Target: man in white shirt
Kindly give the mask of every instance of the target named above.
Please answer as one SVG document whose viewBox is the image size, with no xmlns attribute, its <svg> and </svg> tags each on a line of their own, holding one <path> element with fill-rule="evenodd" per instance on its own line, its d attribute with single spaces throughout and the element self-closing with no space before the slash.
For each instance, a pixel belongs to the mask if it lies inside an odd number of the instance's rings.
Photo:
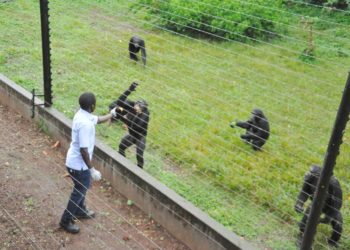
<svg viewBox="0 0 350 250">
<path fill-rule="evenodd" d="M 95 125 L 109 120 L 116 115 L 115 109 L 111 110 L 110 114 L 98 117 L 92 114 L 95 109 L 96 103 L 96 99 L 93 93 L 85 92 L 79 98 L 80 109 L 74 116 L 72 127 L 72 135 L 70 147 L 67 154 L 66 163 L 67 169 L 73 181 L 74 187 L 66 208 L 59 224 L 65 230 L 70 233 L 78 233 L 80 229 L 73 221 L 74 218 L 81 219 L 94 217 L 95 213 L 87 209 L 85 205 L 85 197 L 87 190 L 90 186 L 91 178 L 96 181 L 101 180 L 101 173 L 92 166 L 91 161 L 93 153 L 95 141 Z"/>
</svg>

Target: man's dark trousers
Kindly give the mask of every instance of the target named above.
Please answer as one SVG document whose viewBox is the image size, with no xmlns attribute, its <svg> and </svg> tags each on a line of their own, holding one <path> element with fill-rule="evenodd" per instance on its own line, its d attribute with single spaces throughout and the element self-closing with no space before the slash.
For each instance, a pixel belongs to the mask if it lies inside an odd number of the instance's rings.
<svg viewBox="0 0 350 250">
<path fill-rule="evenodd" d="M 87 190 L 90 186 L 91 181 L 91 177 L 90 170 L 74 170 L 70 168 L 67 168 L 68 171 L 73 181 L 74 185 L 67 207 L 62 216 L 61 221 L 63 223 L 69 223 L 69 221 L 72 221 L 73 217 L 77 215 L 84 215 L 85 211 L 85 197 Z"/>
</svg>

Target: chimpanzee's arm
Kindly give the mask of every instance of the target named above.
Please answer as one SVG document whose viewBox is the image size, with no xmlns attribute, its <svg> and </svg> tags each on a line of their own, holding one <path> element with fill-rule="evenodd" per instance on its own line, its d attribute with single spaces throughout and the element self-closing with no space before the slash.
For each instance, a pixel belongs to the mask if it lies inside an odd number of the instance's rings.
<svg viewBox="0 0 350 250">
<path fill-rule="evenodd" d="M 123 108 L 121 109 L 122 110 L 118 109 L 118 119 L 122 116 L 128 113 L 129 112 L 133 112 L 133 110 L 135 102 L 133 101 L 127 100 L 128 95 L 130 95 L 131 91 L 128 89 L 116 100 L 112 102 L 109 106 L 109 110 L 111 110 L 116 107 Z"/>
<path fill-rule="evenodd" d="M 236 126 L 246 129 L 249 129 L 251 126 L 252 122 L 253 121 L 249 120 L 245 122 L 239 121 L 236 123 Z"/>
<path fill-rule="evenodd" d="M 133 101 L 127 100 L 127 98 L 131 93 L 131 92 L 135 91 L 136 88 L 138 84 L 139 83 L 133 82 L 126 91 L 124 91 L 123 95 L 122 93 L 116 102 L 117 106 L 121 107 L 124 109 L 128 112 L 133 112 L 133 110 L 135 102 Z"/>
<path fill-rule="evenodd" d="M 117 106 L 125 108 L 126 101 L 127 97 L 131 94 L 131 92 L 128 88 L 125 92 L 124 90 L 124 93 L 121 94 L 117 100 L 117 103 L 116 101 Z"/>
<path fill-rule="evenodd" d="M 317 180 L 311 173 L 307 173 L 304 178 L 304 180 L 302 188 L 297 198 L 297 200 L 295 206 L 295 210 L 298 212 L 302 212 L 303 210 L 303 205 L 312 194 L 312 185 L 316 185 Z"/>
</svg>

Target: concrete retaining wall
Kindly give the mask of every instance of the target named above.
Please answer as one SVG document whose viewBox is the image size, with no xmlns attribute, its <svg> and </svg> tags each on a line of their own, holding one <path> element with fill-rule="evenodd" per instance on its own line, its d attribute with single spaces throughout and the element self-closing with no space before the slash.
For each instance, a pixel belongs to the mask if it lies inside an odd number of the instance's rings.
<svg viewBox="0 0 350 250">
<path fill-rule="evenodd" d="M 144 171 L 120 155 L 114 150 L 108 146 L 97 140 L 94 155 L 94 164 L 102 173 L 103 177 L 109 181 L 114 189 L 129 199 L 133 200 L 142 210 L 151 215 L 160 224 L 164 227 L 176 237 L 192 249 L 204 250 L 215 249 L 256 249 L 253 246 L 235 234 L 229 231 L 202 211 L 161 183 Z M 0 103 L 20 113 L 29 120 L 31 116 L 31 93 L 25 90 L 4 76 L 0 74 Z M 62 114 L 53 108 L 49 108 L 37 107 L 34 120 L 45 124 L 51 136 L 60 141 L 64 149 L 67 150 L 70 140 L 71 132 L 71 121 Z M 42 101 L 36 98 L 35 103 L 42 103 Z"/>
</svg>

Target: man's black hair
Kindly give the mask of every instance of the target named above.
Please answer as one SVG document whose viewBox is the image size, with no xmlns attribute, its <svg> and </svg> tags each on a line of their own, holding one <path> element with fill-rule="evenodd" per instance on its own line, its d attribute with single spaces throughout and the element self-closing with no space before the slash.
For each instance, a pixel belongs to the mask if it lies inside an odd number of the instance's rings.
<svg viewBox="0 0 350 250">
<path fill-rule="evenodd" d="M 81 108 L 86 111 L 91 111 L 93 105 L 96 105 L 96 98 L 94 94 L 90 92 L 86 92 L 82 94 L 81 94 L 79 98 L 79 103 Z"/>
</svg>

